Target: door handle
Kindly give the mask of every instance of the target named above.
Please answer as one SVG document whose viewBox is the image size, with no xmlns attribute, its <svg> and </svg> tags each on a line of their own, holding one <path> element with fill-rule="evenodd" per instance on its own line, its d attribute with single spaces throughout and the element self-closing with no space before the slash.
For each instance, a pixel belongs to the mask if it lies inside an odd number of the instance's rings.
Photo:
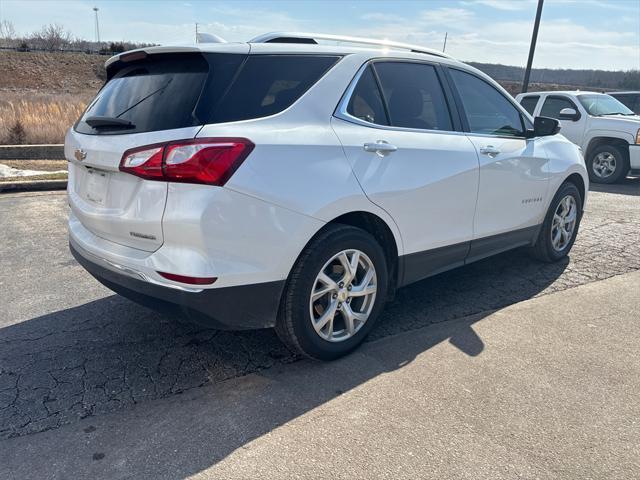
<svg viewBox="0 0 640 480">
<path fill-rule="evenodd" d="M 488 156 L 492 158 L 493 158 L 502 152 L 497 148 L 491 145 L 489 145 L 484 147 L 480 148 L 480 153 Z"/>
<path fill-rule="evenodd" d="M 379 140 L 373 143 L 365 143 L 363 147 L 365 151 L 375 153 L 381 157 L 383 157 L 399 149 L 394 145 L 390 144 L 383 140 Z"/>
</svg>

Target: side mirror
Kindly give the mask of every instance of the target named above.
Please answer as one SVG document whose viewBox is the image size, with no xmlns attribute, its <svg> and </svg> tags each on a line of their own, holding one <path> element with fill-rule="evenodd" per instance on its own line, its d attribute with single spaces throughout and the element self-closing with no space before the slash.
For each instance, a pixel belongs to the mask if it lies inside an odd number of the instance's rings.
<svg viewBox="0 0 640 480">
<path fill-rule="evenodd" d="M 571 108 L 565 108 L 559 111 L 559 119 L 561 120 L 565 120 L 576 121 L 580 119 L 580 115 L 575 109 Z"/>
<path fill-rule="evenodd" d="M 533 130 L 528 130 L 526 136 L 529 138 L 547 136 L 555 135 L 561 130 L 561 126 L 558 120 L 552 118 L 539 116 L 534 118 L 534 126 Z"/>
</svg>

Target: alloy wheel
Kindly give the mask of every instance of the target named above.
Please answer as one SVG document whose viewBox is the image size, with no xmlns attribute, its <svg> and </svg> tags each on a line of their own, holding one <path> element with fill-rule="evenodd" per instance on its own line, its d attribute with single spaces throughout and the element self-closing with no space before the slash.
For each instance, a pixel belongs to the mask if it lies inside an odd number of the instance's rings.
<svg viewBox="0 0 640 480">
<path fill-rule="evenodd" d="M 616 157 L 611 153 L 606 151 L 597 154 L 593 161 L 592 167 L 593 171 L 598 178 L 608 178 L 615 172 L 616 168 Z"/>
<path fill-rule="evenodd" d="M 335 254 L 322 268 L 315 279 L 310 297 L 309 305 L 312 323 L 315 331 L 322 339 L 332 342 L 341 342 L 353 337 L 366 323 L 374 306 L 377 290 L 377 277 L 374 264 L 364 252 L 354 249 L 348 249 Z"/>
<path fill-rule="evenodd" d="M 571 195 L 566 195 L 559 203 L 554 213 L 551 228 L 551 241 L 553 248 L 557 251 L 561 251 L 567 247 L 571 240 L 576 226 L 577 218 L 577 206 L 575 198 Z"/>
</svg>

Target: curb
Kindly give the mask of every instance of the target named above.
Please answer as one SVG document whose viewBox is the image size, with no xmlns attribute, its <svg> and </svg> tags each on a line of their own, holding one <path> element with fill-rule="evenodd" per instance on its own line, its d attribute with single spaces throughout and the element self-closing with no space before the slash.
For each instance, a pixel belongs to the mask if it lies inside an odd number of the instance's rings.
<svg viewBox="0 0 640 480">
<path fill-rule="evenodd" d="M 38 160 L 42 159 L 47 160 L 64 160 L 64 144 L 42 144 L 38 145 L 0 145 L 0 160 Z"/>
<path fill-rule="evenodd" d="M 32 191 L 55 190 L 66 190 L 67 186 L 67 180 L 38 180 L 34 181 L 23 181 L 0 183 L 0 193 L 11 192 Z"/>
</svg>

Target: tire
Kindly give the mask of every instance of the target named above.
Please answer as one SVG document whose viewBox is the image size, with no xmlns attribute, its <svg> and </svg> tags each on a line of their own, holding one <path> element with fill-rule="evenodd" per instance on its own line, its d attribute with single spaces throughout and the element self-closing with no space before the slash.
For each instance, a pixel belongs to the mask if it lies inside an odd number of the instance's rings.
<svg viewBox="0 0 640 480">
<path fill-rule="evenodd" d="M 578 232 L 582 214 L 582 200 L 578 189 L 572 182 L 565 182 L 560 187 L 554 197 L 550 205 L 539 233 L 535 244 L 532 249 L 532 254 L 536 258 L 547 263 L 556 262 L 567 256 L 575 241 Z M 575 211 L 575 218 L 570 237 L 568 240 L 564 234 L 569 227 L 563 228 L 554 221 L 555 214 L 561 209 L 561 214 L 565 209 L 560 205 L 567 197 L 571 197 Z M 554 244 L 553 238 L 558 238 L 559 234 L 561 242 Z M 558 231 L 562 228 L 563 232 Z"/>
<path fill-rule="evenodd" d="M 630 167 L 628 156 L 624 150 L 618 146 L 608 145 L 602 145 L 594 149 L 590 154 L 587 165 L 590 180 L 596 183 L 613 184 L 626 177 Z"/>
<path fill-rule="evenodd" d="M 361 344 L 373 327 L 385 304 L 388 286 L 388 272 L 386 259 L 382 247 L 369 233 L 354 227 L 336 224 L 328 227 L 305 248 L 291 271 L 284 294 L 276 327 L 276 332 L 281 340 L 292 350 L 314 359 L 323 360 L 333 360 L 348 354 Z M 341 265 L 340 257 L 356 264 L 357 273 L 352 282 L 348 281 L 348 270 Z M 333 287 L 318 277 L 322 271 L 335 282 Z M 349 332 L 347 317 L 353 318 L 351 311 L 360 318 L 352 321 L 354 326 Z M 312 301 L 312 292 L 319 294 L 327 288 L 329 292 Z M 325 318 L 331 318 L 322 329 L 316 330 Z M 369 278 L 366 274 L 372 267 L 376 273 Z M 357 250 L 359 260 L 354 260 Z M 361 296 L 357 296 L 359 288 Z"/>
</svg>

